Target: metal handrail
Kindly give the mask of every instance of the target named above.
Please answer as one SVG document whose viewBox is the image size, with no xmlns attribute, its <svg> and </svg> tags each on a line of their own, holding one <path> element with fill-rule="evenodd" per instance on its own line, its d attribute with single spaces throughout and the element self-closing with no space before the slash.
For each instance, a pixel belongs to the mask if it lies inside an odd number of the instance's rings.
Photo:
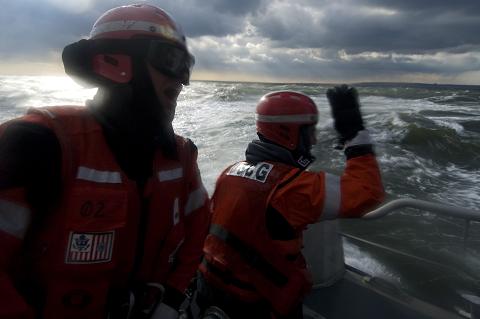
<svg viewBox="0 0 480 319">
<path fill-rule="evenodd" d="M 361 218 L 366 219 L 375 219 L 380 218 L 396 210 L 404 208 L 416 208 L 452 217 L 461 218 L 470 221 L 480 221 L 480 211 L 471 210 L 466 208 L 425 201 L 407 198 L 397 199 L 390 202 L 368 213 Z"/>
</svg>

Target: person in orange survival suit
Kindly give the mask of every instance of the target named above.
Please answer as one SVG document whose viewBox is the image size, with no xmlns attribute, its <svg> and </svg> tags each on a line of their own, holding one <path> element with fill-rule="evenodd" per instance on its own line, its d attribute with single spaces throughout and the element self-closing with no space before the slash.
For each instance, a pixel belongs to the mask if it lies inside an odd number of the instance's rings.
<svg viewBox="0 0 480 319">
<path fill-rule="evenodd" d="M 302 231 L 310 224 L 329 219 L 361 216 L 382 202 L 384 193 L 379 169 L 368 132 L 364 127 L 356 90 L 344 85 L 327 91 L 336 129 L 339 133 L 347 160 L 342 177 L 322 172 L 313 172 L 304 170 L 314 159 L 310 151 L 316 140 L 315 131 L 318 115 L 317 107 L 311 98 L 301 93 L 287 91 L 270 93 L 262 97 L 256 109 L 256 122 L 259 139 L 249 144 L 246 151 L 246 159 L 226 168 L 218 179 L 212 201 L 212 224 L 204 246 L 205 257 L 200 266 L 197 302 L 202 310 L 212 306 L 220 308 L 231 318 L 302 318 L 302 300 L 311 288 L 311 282 L 301 250 L 302 244 Z"/>
<path fill-rule="evenodd" d="M 64 106 L 32 109 L 24 116 L 2 125 L 0 143 L 0 318 L 83 318 L 178 318 L 178 305 L 184 300 L 184 293 L 201 261 L 203 241 L 208 232 L 209 214 L 208 196 L 203 186 L 196 161 L 197 151 L 192 141 L 174 134 L 172 125 L 177 99 L 183 85 L 188 85 L 194 59 L 187 49 L 185 37 L 177 23 L 162 9 L 144 4 L 118 7 L 108 11 L 95 22 L 89 38 L 64 47 L 63 58 L 66 72 L 92 87 L 99 87 L 96 97 L 84 107 Z"/>
</svg>

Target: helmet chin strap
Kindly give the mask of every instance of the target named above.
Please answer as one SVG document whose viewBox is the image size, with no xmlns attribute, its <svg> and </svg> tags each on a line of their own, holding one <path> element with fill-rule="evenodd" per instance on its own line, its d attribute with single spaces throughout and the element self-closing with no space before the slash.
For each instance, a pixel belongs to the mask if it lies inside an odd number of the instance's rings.
<svg viewBox="0 0 480 319">
<path fill-rule="evenodd" d="M 300 128 L 299 135 L 299 139 L 297 147 L 295 150 L 291 151 L 293 157 L 301 167 L 306 168 L 317 159 L 311 154 L 311 144 L 309 134 L 307 129 L 307 125 Z"/>
</svg>

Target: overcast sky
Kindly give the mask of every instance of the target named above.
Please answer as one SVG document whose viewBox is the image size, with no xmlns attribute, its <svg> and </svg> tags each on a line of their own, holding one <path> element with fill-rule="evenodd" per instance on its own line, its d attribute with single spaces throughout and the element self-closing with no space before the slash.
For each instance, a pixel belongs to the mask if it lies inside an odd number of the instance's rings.
<svg viewBox="0 0 480 319">
<path fill-rule="evenodd" d="M 328 82 L 393 81 L 480 84 L 480 0 L 239 0 L 163 0 L 147 2 L 166 9 L 182 25 L 188 37 L 190 47 L 197 60 L 193 78 L 225 80 Z M 1 3 L 0 20 L 4 28 L 0 34 L 0 74 L 32 74 L 62 72 L 60 53 L 64 46 L 87 36 L 95 20 L 107 9 L 132 2 L 107 0 L 6 0 Z"/>
</svg>

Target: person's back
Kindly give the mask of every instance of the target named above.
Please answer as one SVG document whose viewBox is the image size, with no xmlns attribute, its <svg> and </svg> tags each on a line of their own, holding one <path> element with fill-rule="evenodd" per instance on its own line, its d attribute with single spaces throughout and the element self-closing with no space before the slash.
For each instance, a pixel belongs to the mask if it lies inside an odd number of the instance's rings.
<svg viewBox="0 0 480 319">
<path fill-rule="evenodd" d="M 249 144 L 246 153 L 246 160 L 228 167 L 218 179 L 212 201 L 212 224 L 204 246 L 205 257 L 200 267 L 199 294 L 198 303 L 204 308 L 214 305 L 220 307 L 232 318 L 270 318 L 271 313 L 277 318 L 302 318 L 301 302 L 312 286 L 302 253 L 302 232 L 308 225 L 322 220 L 343 217 L 359 217 L 380 203 L 384 195 L 379 169 L 368 136 L 368 132 L 364 130 L 355 91 L 346 87 L 340 87 L 328 92 L 336 127 L 346 147 L 347 164 L 343 176 L 336 176 L 323 172 L 312 172 L 304 170 L 314 159 L 310 152 L 311 146 L 316 143 L 315 128 L 318 112 L 314 102 L 307 96 L 294 92 L 275 92 L 265 95 L 258 104 L 256 117 L 257 129 L 260 139 Z"/>
<path fill-rule="evenodd" d="M 185 297 L 184 292 L 194 275 L 202 253 L 202 241 L 206 234 L 208 222 L 208 198 L 200 177 L 196 162 L 197 150 L 192 141 L 174 134 L 172 126 L 177 97 L 184 85 L 188 85 L 193 58 L 188 51 L 183 33 L 170 16 L 159 8 L 147 5 L 131 5 L 112 9 L 97 19 L 88 40 L 82 40 L 66 47 L 63 56 L 66 72 L 93 87 L 100 87 L 97 94 L 87 107 L 62 106 L 32 109 L 27 115 L 1 125 L 0 133 L 0 318 L 141 318 L 146 318 L 155 313 L 156 318 L 177 318 L 176 309 Z"/>
</svg>

